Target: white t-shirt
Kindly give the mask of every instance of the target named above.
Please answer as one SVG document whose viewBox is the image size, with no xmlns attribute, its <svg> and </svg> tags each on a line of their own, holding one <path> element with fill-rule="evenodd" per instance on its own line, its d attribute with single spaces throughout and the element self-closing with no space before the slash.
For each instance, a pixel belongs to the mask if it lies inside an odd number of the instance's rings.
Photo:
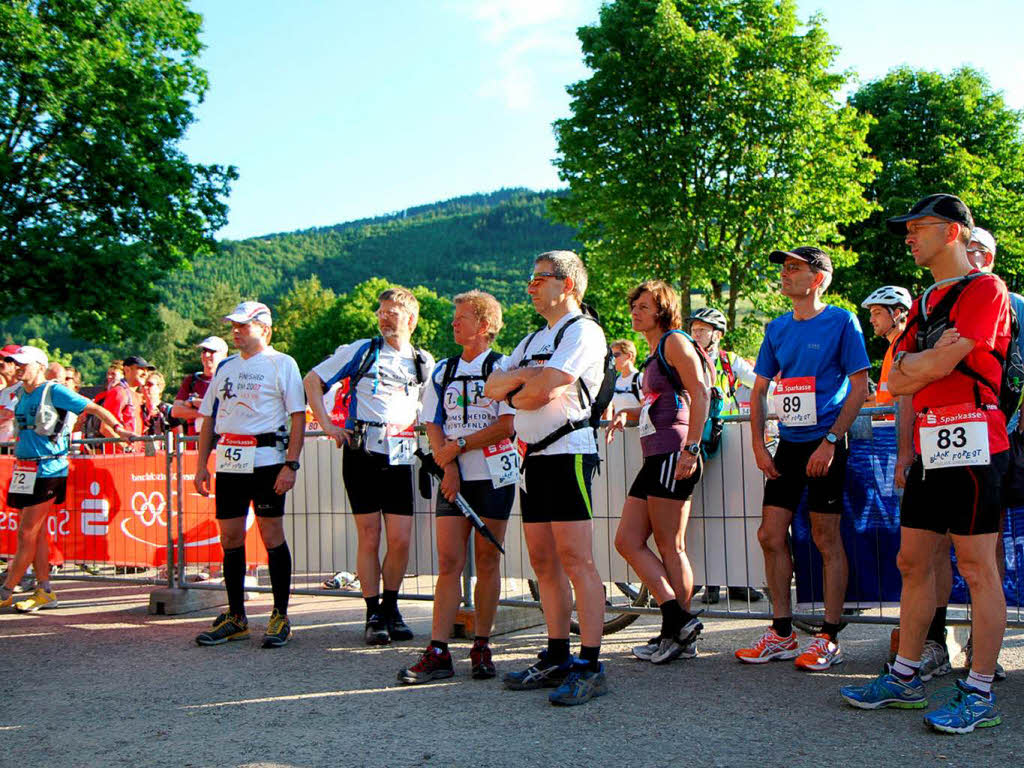
<svg viewBox="0 0 1024 768">
<path fill-rule="evenodd" d="M 297 363 L 289 356 L 269 347 L 246 360 L 236 354 L 225 359 L 217 369 L 199 408 L 200 414 L 207 417 L 214 416 L 214 429 L 217 435 L 229 434 L 254 435 L 269 433 L 290 434 L 290 415 L 305 412 L 305 395 Z M 257 447 L 253 466 L 257 467 L 283 463 L 285 456 L 285 446 L 281 443 L 274 447 Z"/>
<path fill-rule="evenodd" d="M 617 412 L 625 408 L 630 408 L 640 406 L 640 401 L 633 390 L 634 382 L 638 388 L 639 386 L 640 371 L 636 371 L 626 376 L 620 375 L 616 380 L 612 402 L 613 411 Z"/>
<path fill-rule="evenodd" d="M 400 351 L 384 341 L 374 363 L 360 379 L 351 395 L 348 426 L 352 426 L 355 420 L 387 424 L 403 428 L 416 423 L 427 378 L 435 365 L 434 358 L 424 351 L 422 364 L 424 383 L 419 385 L 417 378 L 416 350 L 407 342 Z M 329 388 L 340 380 L 353 376 L 359 368 L 365 355 L 370 353 L 371 339 L 362 339 L 347 345 L 339 346 L 331 356 L 312 369 Z M 388 444 L 385 427 L 369 426 L 366 435 L 366 450 L 387 455 Z"/>
<path fill-rule="evenodd" d="M 503 401 L 495 401 L 484 396 L 484 380 L 452 381 L 443 393 L 441 387 L 447 360 L 442 360 L 435 368 L 431 376 L 432 386 L 426 387 L 423 399 L 423 420 L 441 426 L 446 436 L 455 439 L 468 436 L 491 425 L 502 415 L 516 412 Z M 486 480 L 490 477 L 482 449 L 473 449 L 459 456 L 458 460 L 461 478 L 467 481 Z M 492 350 L 488 349 L 469 362 L 460 357 L 454 376 L 481 376 L 484 361 Z M 494 370 L 503 370 L 504 356 L 495 361 Z M 466 396 L 465 405 L 466 421 L 463 420 L 463 403 L 464 391 Z"/>
<path fill-rule="evenodd" d="M 554 349 L 554 340 L 560 328 L 581 313 L 577 310 L 567 313 L 553 327 L 541 329 L 530 341 L 529 347 L 524 349 L 529 336 L 525 337 L 503 364 L 503 370 L 514 370 L 524 360 L 541 353 L 553 353 L 548 361 L 531 361 L 528 367 L 549 366 L 580 380 L 592 397 L 596 396 L 603 379 L 603 368 L 607 347 L 604 332 L 596 322 L 584 318 L 572 323 L 566 331 L 557 349 Z M 590 415 L 590 402 L 581 403 L 577 385 L 573 382 L 560 396 L 536 410 L 517 409 L 515 417 L 515 427 L 518 438 L 529 444 L 539 442 L 568 421 L 577 421 Z M 560 438 L 547 448 L 532 455 L 579 454 L 598 453 L 593 430 L 584 427 Z"/>
<path fill-rule="evenodd" d="M 22 390 L 22 382 L 18 381 L 11 385 L 0 390 L 0 409 L 6 409 L 0 412 L 0 443 L 13 442 L 15 438 L 14 419 L 14 409 Z M 6 413 L 6 417 L 2 414 Z"/>
</svg>

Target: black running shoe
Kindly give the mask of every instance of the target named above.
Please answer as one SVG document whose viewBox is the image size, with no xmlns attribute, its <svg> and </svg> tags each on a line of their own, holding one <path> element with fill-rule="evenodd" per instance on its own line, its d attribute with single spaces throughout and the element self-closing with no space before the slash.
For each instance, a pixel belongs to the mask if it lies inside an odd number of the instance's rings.
<svg viewBox="0 0 1024 768">
<path fill-rule="evenodd" d="M 545 687 L 559 687 L 573 667 L 573 656 L 560 664 L 555 664 L 547 660 L 547 651 L 545 650 L 538 655 L 538 662 L 524 670 L 516 672 L 507 672 L 502 679 L 506 687 L 512 690 L 530 690 Z"/>
<path fill-rule="evenodd" d="M 282 614 L 275 608 L 272 613 L 267 626 L 263 639 L 263 648 L 270 648 L 282 647 L 288 642 L 292 634 L 291 629 L 290 621 L 287 616 Z"/>
<path fill-rule="evenodd" d="M 743 601 L 758 602 L 764 598 L 763 594 L 758 590 L 749 586 L 733 586 L 728 588 L 728 593 L 731 600 L 738 601 Z"/>
<path fill-rule="evenodd" d="M 424 652 L 417 663 L 410 668 L 401 670 L 397 677 L 398 681 L 405 684 L 419 684 L 452 677 L 454 673 L 453 662 L 449 651 L 442 651 L 431 645 Z"/>
<path fill-rule="evenodd" d="M 470 656 L 472 668 L 472 679 L 490 679 L 496 677 L 496 669 L 492 661 L 492 657 L 490 648 L 488 644 L 484 644 L 474 643 L 470 651 Z"/>
<path fill-rule="evenodd" d="M 405 622 L 397 606 L 388 618 L 386 625 L 387 631 L 391 641 L 405 641 L 413 639 L 414 634 Z"/>
<path fill-rule="evenodd" d="M 385 645 L 389 643 L 390 639 L 387 624 L 378 614 L 373 614 L 366 623 L 364 637 L 367 645 Z"/>
<path fill-rule="evenodd" d="M 217 618 L 210 629 L 196 636 L 196 643 L 203 646 L 219 645 L 231 641 L 243 640 L 249 636 L 248 623 L 246 618 L 227 613 L 222 613 Z"/>
</svg>

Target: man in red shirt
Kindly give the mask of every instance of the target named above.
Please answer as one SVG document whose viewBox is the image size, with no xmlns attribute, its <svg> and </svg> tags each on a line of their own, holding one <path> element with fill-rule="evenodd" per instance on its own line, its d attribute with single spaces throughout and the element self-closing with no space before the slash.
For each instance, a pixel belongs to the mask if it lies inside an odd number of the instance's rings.
<svg viewBox="0 0 1024 768">
<path fill-rule="evenodd" d="M 175 398 L 171 412 L 171 416 L 186 422 L 186 434 L 191 435 L 198 435 L 203 423 L 198 410 L 212 377 L 221 361 L 226 357 L 228 350 L 226 342 L 219 336 L 209 336 L 197 345 L 203 370 L 185 376 Z"/>
<path fill-rule="evenodd" d="M 1005 625 L 1006 607 L 994 556 L 1000 513 L 1000 484 L 1008 464 L 1008 442 L 1005 417 L 998 407 L 1003 363 L 1010 341 L 1009 297 L 1003 280 L 975 269 L 966 254 L 974 219 L 966 205 L 955 196 L 942 194 L 922 198 L 908 214 L 887 220 L 890 231 L 903 235 L 917 265 L 929 268 L 936 283 L 914 302 L 906 332 L 899 342 L 889 379 L 889 391 L 899 399 L 899 439 L 895 483 L 905 489 L 901 510 L 901 547 L 898 562 L 902 577 L 899 647 L 895 662 L 869 686 L 846 686 L 840 691 L 849 704 L 870 710 L 883 707 L 922 708 L 928 705 L 919 673 L 923 648 L 935 608 L 936 555 L 951 537 L 959 566 L 972 594 L 974 650 L 972 667 L 949 702 L 925 716 L 925 723 L 942 732 L 963 733 L 1002 722 L 991 687 Z"/>
<path fill-rule="evenodd" d="M 151 371 L 156 368 L 140 356 L 134 355 L 126 358 L 123 364 L 124 378 L 110 390 L 103 402 L 104 407 L 114 415 L 124 428 L 138 435 L 144 432 L 142 413 L 142 396 L 139 390 Z M 102 429 L 106 435 L 108 429 Z"/>
</svg>

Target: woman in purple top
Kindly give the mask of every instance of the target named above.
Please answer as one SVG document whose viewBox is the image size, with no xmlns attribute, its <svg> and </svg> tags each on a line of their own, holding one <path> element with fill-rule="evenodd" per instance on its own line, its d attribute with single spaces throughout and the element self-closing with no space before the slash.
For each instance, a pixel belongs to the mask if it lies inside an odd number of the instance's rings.
<svg viewBox="0 0 1024 768">
<path fill-rule="evenodd" d="M 644 334 L 651 352 L 642 380 L 642 406 L 617 411 L 608 432 L 608 441 L 630 419 L 638 420 L 644 461 L 628 493 L 616 535 L 615 547 L 639 576 L 660 605 L 663 625 L 659 636 L 633 649 L 635 657 L 661 665 L 680 657 L 691 658 L 696 655 L 695 643 L 703 624 L 689 611 L 694 579 L 685 549 L 685 532 L 689 513 L 691 492 L 701 477 L 700 441 L 708 411 L 709 392 L 712 382 L 710 369 L 698 346 L 681 330 L 680 302 L 675 291 L 663 281 L 647 281 L 636 287 L 629 296 L 633 329 Z M 647 545 L 653 533 L 656 552 Z"/>
</svg>

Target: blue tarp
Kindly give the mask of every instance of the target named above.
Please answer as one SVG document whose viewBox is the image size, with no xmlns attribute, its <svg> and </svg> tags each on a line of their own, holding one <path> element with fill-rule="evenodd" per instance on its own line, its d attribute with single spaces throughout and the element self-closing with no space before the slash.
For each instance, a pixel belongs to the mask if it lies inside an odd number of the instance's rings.
<svg viewBox="0 0 1024 768">
<path fill-rule="evenodd" d="M 844 493 L 844 511 L 841 523 L 841 531 L 850 566 L 850 576 L 846 599 L 848 603 L 899 603 L 902 580 L 895 562 L 900 543 L 899 520 L 899 497 L 893 489 L 893 476 L 896 459 L 896 441 L 894 424 L 874 425 L 872 439 L 855 439 L 851 441 Z M 822 605 L 821 558 L 811 538 L 805 495 L 792 526 L 792 539 L 798 603 Z M 1006 558 L 1004 588 L 1008 605 L 1024 606 L 1024 508 L 1009 509 L 1003 534 Z M 965 582 L 956 570 L 954 557 L 954 579 L 951 604 L 969 603 Z"/>
</svg>

